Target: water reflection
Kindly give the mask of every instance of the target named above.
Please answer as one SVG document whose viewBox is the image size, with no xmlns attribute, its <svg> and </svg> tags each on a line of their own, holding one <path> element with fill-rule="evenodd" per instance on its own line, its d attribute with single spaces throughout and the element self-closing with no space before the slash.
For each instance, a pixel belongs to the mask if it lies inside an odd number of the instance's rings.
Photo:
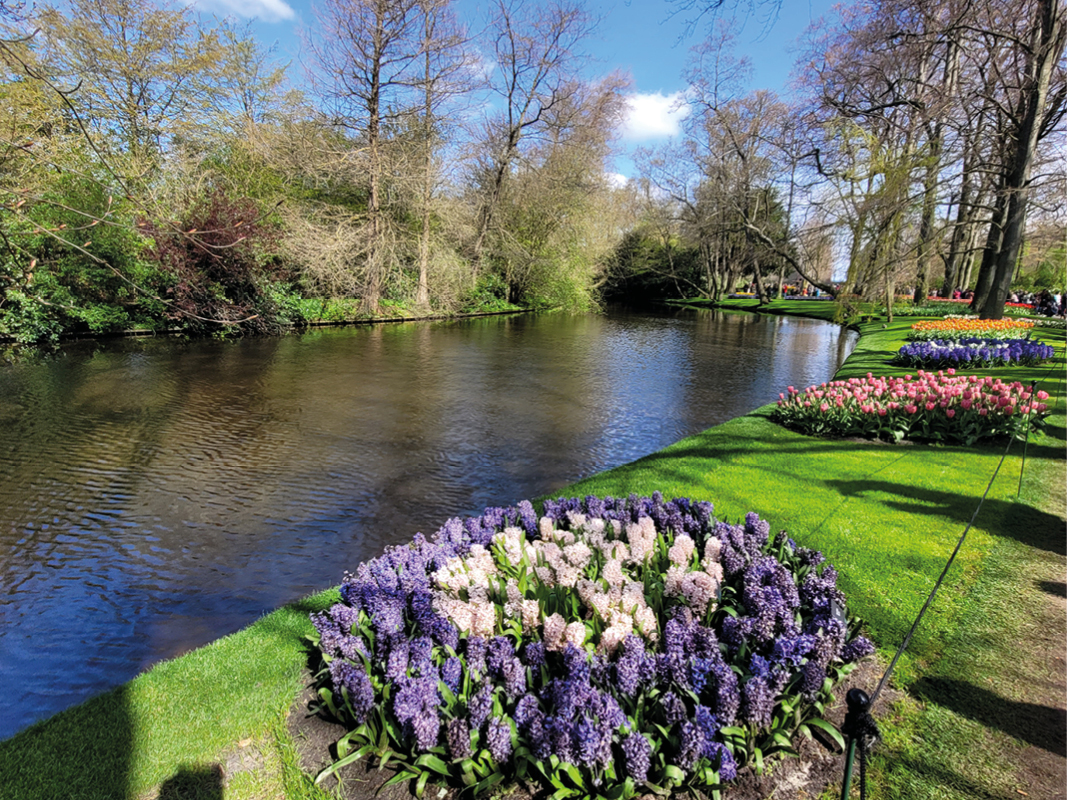
<svg viewBox="0 0 1067 800">
<path fill-rule="evenodd" d="M 53 361 L 12 365 L 0 370 L 0 680 L 0 738 L 132 676 L 145 667 L 232 631 L 285 602 L 338 581 L 343 571 L 419 530 L 432 532 L 448 517 L 554 491 L 580 477 L 626 462 L 774 399 L 784 387 L 826 380 L 847 353 L 852 337 L 823 322 L 702 311 L 668 315 L 526 316 L 329 330 L 237 342 L 145 340 L 73 344 Z"/>
</svg>

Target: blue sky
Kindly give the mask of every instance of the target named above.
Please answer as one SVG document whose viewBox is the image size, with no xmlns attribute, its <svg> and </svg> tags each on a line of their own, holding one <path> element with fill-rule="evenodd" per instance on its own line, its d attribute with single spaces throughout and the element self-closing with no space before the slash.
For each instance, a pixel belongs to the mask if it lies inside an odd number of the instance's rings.
<svg viewBox="0 0 1067 800">
<path fill-rule="evenodd" d="M 681 75 L 690 49 L 707 31 L 707 22 L 701 21 L 687 36 L 687 17 L 666 0 L 586 0 L 590 11 L 602 17 L 596 38 L 588 47 L 598 61 L 595 73 L 606 74 L 618 68 L 630 74 L 634 88 L 629 119 L 620 143 L 627 152 L 638 146 L 657 145 L 676 131 L 679 117 L 678 100 L 687 88 Z M 748 56 L 754 68 L 751 88 L 767 88 L 785 94 L 796 55 L 793 49 L 796 40 L 811 22 L 830 12 L 832 0 L 781 0 L 781 7 L 772 19 L 766 17 L 774 3 L 766 2 L 747 18 L 736 43 L 738 56 Z M 314 0 L 194 0 L 201 11 L 251 20 L 254 32 L 265 45 L 277 44 L 279 57 L 292 63 L 294 83 L 303 81 L 300 31 L 315 27 Z M 457 0 L 458 15 L 475 31 L 484 23 L 486 0 Z M 632 164 L 625 154 L 616 159 L 616 169 L 623 174 L 632 173 Z"/>
</svg>

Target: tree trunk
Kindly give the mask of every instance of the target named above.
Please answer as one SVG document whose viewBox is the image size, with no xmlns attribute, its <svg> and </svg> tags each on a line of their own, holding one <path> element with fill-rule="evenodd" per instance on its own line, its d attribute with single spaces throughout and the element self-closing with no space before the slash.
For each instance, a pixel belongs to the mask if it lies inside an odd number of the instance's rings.
<svg viewBox="0 0 1067 800">
<path fill-rule="evenodd" d="M 981 319 L 1000 319 L 1009 293 L 1024 231 L 1030 187 L 1030 177 L 1045 116 L 1052 73 L 1063 53 L 1065 40 L 1065 22 L 1060 6 L 1060 0 L 1039 0 L 1021 100 L 1022 112 L 1015 128 L 1014 147 L 1010 153 L 1004 188 L 1007 197 L 1003 236 L 1000 248 L 995 254 L 995 271 L 990 290 L 979 312 Z"/>
</svg>

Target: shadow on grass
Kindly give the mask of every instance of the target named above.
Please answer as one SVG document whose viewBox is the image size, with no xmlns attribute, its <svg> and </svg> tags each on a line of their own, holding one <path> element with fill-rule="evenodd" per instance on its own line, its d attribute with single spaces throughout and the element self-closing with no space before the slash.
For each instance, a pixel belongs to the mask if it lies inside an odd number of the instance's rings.
<svg viewBox="0 0 1067 800">
<path fill-rule="evenodd" d="M 895 494 L 901 497 L 901 501 L 886 501 L 885 505 L 909 514 L 915 513 L 944 516 L 956 520 L 962 528 L 971 520 L 980 497 L 962 496 L 947 484 L 944 489 L 925 489 L 913 485 L 867 479 L 847 481 L 828 481 L 827 485 L 837 488 L 844 497 L 859 497 L 869 493 Z M 1061 555 L 1067 555 L 1067 544 L 1063 536 L 1063 522 L 1061 518 L 1025 504 L 995 499 L 986 499 L 976 521 L 994 535 L 1009 536 L 1026 545 Z M 987 523 L 992 518 L 997 521 L 992 526 Z"/>
<path fill-rule="evenodd" d="M 987 787 L 973 781 L 959 773 L 928 761 L 920 761 L 904 758 L 895 761 L 892 772 L 907 776 L 913 780 L 922 780 L 925 784 L 922 788 L 944 787 L 974 800 L 1004 800 L 1008 796 L 1001 792 L 992 791 Z M 946 796 L 940 793 L 936 796 Z"/>
<path fill-rule="evenodd" d="M 129 795 L 129 772 L 134 740 L 133 725 L 125 687 L 119 687 L 39 723 L 0 743 L 0 798 L 19 800 L 68 797 L 84 800 L 123 798 Z"/>
<path fill-rule="evenodd" d="M 967 682 L 937 677 L 919 679 L 909 691 L 926 702 L 931 702 L 990 728 L 999 730 L 1015 738 L 1060 756 L 1067 756 L 1067 710 L 1005 699 L 995 693 Z"/>
<path fill-rule="evenodd" d="M 1050 581 L 1039 581 L 1035 584 L 1040 590 L 1048 594 L 1063 598 L 1067 598 L 1067 583 Z"/>
<path fill-rule="evenodd" d="M 182 765 L 174 776 L 166 780 L 160 787 L 158 800 L 223 800 L 224 775 L 222 767 L 218 764 L 190 766 Z"/>
</svg>

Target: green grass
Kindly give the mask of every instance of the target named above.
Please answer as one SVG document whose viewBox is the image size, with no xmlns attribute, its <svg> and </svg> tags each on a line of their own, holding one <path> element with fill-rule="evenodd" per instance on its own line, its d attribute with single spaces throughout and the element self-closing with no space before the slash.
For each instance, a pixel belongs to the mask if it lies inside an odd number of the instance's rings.
<svg viewBox="0 0 1067 800">
<path fill-rule="evenodd" d="M 1045 367 L 997 369 L 989 373 L 1021 380 L 1039 379 L 1052 398 L 1054 413 L 1045 432 L 1029 438 L 1022 495 L 1016 498 L 1022 466 L 1021 442 L 1012 447 L 945 584 L 897 671 L 895 685 L 907 693 L 882 726 L 885 738 L 871 771 L 872 798 L 1011 797 L 1017 787 L 1012 768 L 1023 744 L 1034 740 L 1030 730 L 1034 708 L 1025 695 L 1027 624 L 1040 607 L 1039 570 L 1064 562 L 1065 427 L 1064 332 L 1044 330 L 1034 334 L 1058 347 L 1056 363 Z M 965 448 L 809 438 L 774 425 L 767 406 L 632 463 L 579 482 L 561 493 L 573 496 L 661 492 L 713 501 L 718 517 L 734 520 L 753 510 L 803 544 L 823 550 L 838 569 L 852 610 L 868 620 L 870 632 L 886 661 L 899 644 L 974 511 L 1003 453 L 1003 446 Z M 300 638 L 310 630 L 307 614 L 330 603 L 328 592 L 269 615 L 251 627 L 179 659 L 160 665 L 123 687 L 44 722 L 0 744 L 0 798 L 134 798 L 162 796 L 220 798 L 218 765 L 226 763 L 225 798 L 321 797 L 300 773 L 283 718 L 298 690 L 305 655 Z M 913 320 L 862 325 L 863 337 L 838 376 L 905 373 L 888 365 Z M 831 303 L 775 301 L 779 307 L 826 318 L 834 313 Z"/>
</svg>

